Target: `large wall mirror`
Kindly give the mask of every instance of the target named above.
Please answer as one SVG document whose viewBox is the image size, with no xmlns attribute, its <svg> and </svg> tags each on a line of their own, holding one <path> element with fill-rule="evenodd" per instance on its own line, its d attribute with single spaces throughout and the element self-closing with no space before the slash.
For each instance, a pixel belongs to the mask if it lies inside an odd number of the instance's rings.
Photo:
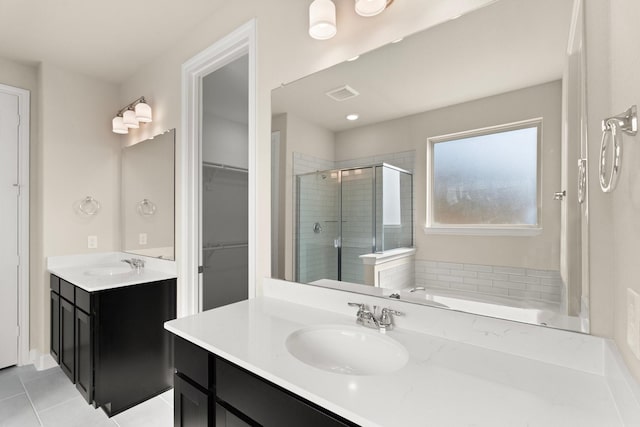
<svg viewBox="0 0 640 427">
<path fill-rule="evenodd" d="M 175 202 L 175 128 L 134 145 L 122 148 L 121 189 L 122 250 L 129 253 L 172 260 L 175 260 Z"/>
<path fill-rule="evenodd" d="M 272 91 L 272 242 L 273 276 L 301 283 L 332 287 L 529 323 L 584 332 L 589 329 L 586 253 L 584 249 L 586 204 L 584 194 L 578 195 L 579 162 L 586 154 L 583 126 L 584 106 L 583 18 L 579 0 L 500 0 L 492 4 L 278 88 Z"/>
</svg>

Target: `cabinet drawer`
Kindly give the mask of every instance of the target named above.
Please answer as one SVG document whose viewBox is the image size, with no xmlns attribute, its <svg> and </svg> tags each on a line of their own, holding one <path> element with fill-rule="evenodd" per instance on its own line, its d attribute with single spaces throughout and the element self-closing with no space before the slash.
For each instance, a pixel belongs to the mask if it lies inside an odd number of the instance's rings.
<svg viewBox="0 0 640 427">
<path fill-rule="evenodd" d="M 56 276 L 52 274 L 50 276 L 50 289 L 55 292 L 58 293 L 60 293 L 60 279 Z"/>
<path fill-rule="evenodd" d="M 64 298 L 69 302 L 70 302 L 75 305 L 75 286 L 72 284 L 62 279 L 60 279 L 60 295 Z"/>
<path fill-rule="evenodd" d="M 90 293 L 77 287 L 75 289 L 75 306 L 83 311 L 87 314 L 91 314 L 90 297 Z"/>
<path fill-rule="evenodd" d="M 215 359 L 216 373 L 216 393 L 217 397 L 264 427 L 335 427 L 355 426 L 357 425 L 341 419 L 336 415 L 327 413 L 311 403 L 303 400 L 267 381 L 255 376 L 228 362 L 221 359 Z"/>
<path fill-rule="evenodd" d="M 182 374 L 207 390 L 213 389 L 214 381 L 214 374 L 213 363 L 214 357 L 209 352 L 198 346 L 186 340 L 174 335 L 174 366 L 176 371 Z"/>
</svg>

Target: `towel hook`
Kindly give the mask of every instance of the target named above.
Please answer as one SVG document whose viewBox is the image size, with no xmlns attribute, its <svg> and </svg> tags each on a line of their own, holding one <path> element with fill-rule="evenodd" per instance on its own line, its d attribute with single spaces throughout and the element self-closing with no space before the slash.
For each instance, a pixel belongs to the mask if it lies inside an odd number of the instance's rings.
<svg viewBox="0 0 640 427">
<path fill-rule="evenodd" d="M 620 171 L 622 159 L 622 132 L 632 136 L 636 135 L 638 126 L 637 119 L 637 106 L 633 105 L 623 113 L 606 119 L 602 121 L 602 136 L 600 153 L 599 174 L 599 180 L 602 191 L 606 193 L 611 192 L 615 189 Z M 606 153 L 610 139 L 613 143 L 612 152 L 612 163 L 610 168 L 607 167 L 607 160 Z M 611 169 L 607 176 L 607 169 Z M 612 137 L 608 138 L 609 134 Z"/>
</svg>

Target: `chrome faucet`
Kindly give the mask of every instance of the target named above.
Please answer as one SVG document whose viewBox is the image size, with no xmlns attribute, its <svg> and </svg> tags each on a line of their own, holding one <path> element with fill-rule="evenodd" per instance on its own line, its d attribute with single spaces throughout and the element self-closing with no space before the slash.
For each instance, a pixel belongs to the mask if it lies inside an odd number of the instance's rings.
<svg viewBox="0 0 640 427">
<path fill-rule="evenodd" d="M 137 258 L 133 258 L 129 259 L 123 259 L 122 262 L 124 262 L 130 265 L 132 269 L 135 269 L 137 273 L 140 273 L 141 269 L 144 268 L 145 264 L 144 260 Z"/>
<path fill-rule="evenodd" d="M 373 312 L 370 311 L 365 304 L 359 303 L 350 303 L 347 305 L 354 307 L 358 307 L 358 310 L 356 314 L 356 323 L 360 324 L 366 327 L 377 329 L 382 333 L 393 328 L 393 322 L 392 315 L 396 315 L 399 316 L 404 314 L 400 312 L 389 308 L 382 308 L 380 315 L 377 314 L 378 310 L 378 306 L 374 306 Z"/>
</svg>

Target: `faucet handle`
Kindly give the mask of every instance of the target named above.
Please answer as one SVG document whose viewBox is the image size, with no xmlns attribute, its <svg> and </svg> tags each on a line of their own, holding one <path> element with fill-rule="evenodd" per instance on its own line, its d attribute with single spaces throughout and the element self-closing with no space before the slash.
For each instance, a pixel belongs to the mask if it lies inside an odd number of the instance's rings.
<svg viewBox="0 0 640 427">
<path fill-rule="evenodd" d="M 382 308 L 380 319 L 380 324 L 382 328 L 390 328 L 393 326 L 392 315 L 402 316 L 403 314 L 404 313 L 388 308 Z"/>
<path fill-rule="evenodd" d="M 366 305 L 362 303 L 360 303 L 348 302 L 348 306 L 354 307 L 358 307 L 358 311 L 359 313 L 365 311 L 366 309 Z"/>
<path fill-rule="evenodd" d="M 386 315 L 392 314 L 397 316 L 401 316 L 405 314 L 399 311 L 388 308 L 384 308 L 383 307 L 382 312 L 383 317 L 386 313 Z"/>
</svg>

